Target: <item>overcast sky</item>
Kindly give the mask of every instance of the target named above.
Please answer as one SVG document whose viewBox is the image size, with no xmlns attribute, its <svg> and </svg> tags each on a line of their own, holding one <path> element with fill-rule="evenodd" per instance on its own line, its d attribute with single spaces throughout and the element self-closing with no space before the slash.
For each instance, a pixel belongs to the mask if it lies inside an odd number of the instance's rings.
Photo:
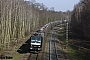
<svg viewBox="0 0 90 60">
<path fill-rule="evenodd" d="M 74 5 L 78 3 L 80 1 L 78 0 L 36 0 L 36 2 L 41 3 L 42 3 L 49 8 L 51 7 L 55 7 L 53 8 L 57 11 L 63 11 L 63 12 L 68 10 L 72 11 L 70 10 L 73 10 Z"/>
</svg>

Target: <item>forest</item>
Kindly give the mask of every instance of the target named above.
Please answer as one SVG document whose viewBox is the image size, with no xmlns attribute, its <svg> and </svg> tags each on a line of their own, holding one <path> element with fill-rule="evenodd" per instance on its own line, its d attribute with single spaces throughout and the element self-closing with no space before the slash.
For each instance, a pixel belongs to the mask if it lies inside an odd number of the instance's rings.
<svg viewBox="0 0 90 60">
<path fill-rule="evenodd" d="M 77 49 L 79 51 L 80 55 L 78 56 L 82 56 L 84 59 L 82 60 L 89 60 L 90 58 L 89 59 L 90 53 L 90 0 L 79 0 L 81 1 L 77 3 L 74 7 L 74 8 L 72 12 L 70 25 L 70 29 L 69 34 L 70 32 L 69 36 L 70 35 L 69 37 L 70 41 L 70 45 L 74 47 L 76 48 L 74 49 Z"/>
<path fill-rule="evenodd" d="M 71 29 L 73 33 L 73 35 L 77 35 L 79 37 L 77 38 L 87 39 L 85 38 L 90 39 L 90 19 L 89 21 L 90 15 L 90 1 L 88 0 L 81 0 L 79 3 L 74 6 L 74 10 L 72 11 L 71 24 Z"/>
</svg>

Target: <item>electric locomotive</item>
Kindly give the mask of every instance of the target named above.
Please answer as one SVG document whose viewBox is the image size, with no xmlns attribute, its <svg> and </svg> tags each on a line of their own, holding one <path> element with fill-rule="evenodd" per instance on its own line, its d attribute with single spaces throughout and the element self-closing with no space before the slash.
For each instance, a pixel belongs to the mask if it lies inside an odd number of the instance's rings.
<svg viewBox="0 0 90 60">
<path fill-rule="evenodd" d="M 36 33 L 30 37 L 31 42 L 30 43 L 31 47 L 30 45 L 30 51 L 41 51 L 42 49 L 43 37 L 39 34 Z"/>
</svg>

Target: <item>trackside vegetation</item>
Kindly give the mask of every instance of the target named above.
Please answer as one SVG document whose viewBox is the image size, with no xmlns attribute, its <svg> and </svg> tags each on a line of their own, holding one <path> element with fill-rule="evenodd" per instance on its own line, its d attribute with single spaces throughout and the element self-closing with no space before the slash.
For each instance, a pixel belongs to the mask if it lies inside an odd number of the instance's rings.
<svg viewBox="0 0 90 60">
<path fill-rule="evenodd" d="M 84 60 L 83 55 L 81 52 L 79 52 L 78 48 L 69 44 L 69 43 L 68 41 L 68 45 L 67 47 L 66 36 L 66 24 L 63 24 L 62 26 L 62 23 L 60 27 L 57 32 L 58 34 L 58 38 L 61 42 L 62 47 L 68 58 L 68 59 L 73 60 L 73 59 L 80 60 Z"/>
</svg>

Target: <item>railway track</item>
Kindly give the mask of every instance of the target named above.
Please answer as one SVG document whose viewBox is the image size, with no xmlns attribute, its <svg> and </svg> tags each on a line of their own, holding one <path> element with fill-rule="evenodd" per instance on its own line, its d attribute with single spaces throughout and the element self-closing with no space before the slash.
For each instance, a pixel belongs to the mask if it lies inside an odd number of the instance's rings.
<svg viewBox="0 0 90 60">
<path fill-rule="evenodd" d="M 49 48 L 49 60 L 58 60 L 58 56 L 57 51 L 56 44 L 55 35 L 55 31 L 53 36 L 53 33 L 52 35 L 53 31 L 52 33 L 50 35 Z M 52 39 L 52 37 L 53 37 L 53 38 Z"/>
</svg>

